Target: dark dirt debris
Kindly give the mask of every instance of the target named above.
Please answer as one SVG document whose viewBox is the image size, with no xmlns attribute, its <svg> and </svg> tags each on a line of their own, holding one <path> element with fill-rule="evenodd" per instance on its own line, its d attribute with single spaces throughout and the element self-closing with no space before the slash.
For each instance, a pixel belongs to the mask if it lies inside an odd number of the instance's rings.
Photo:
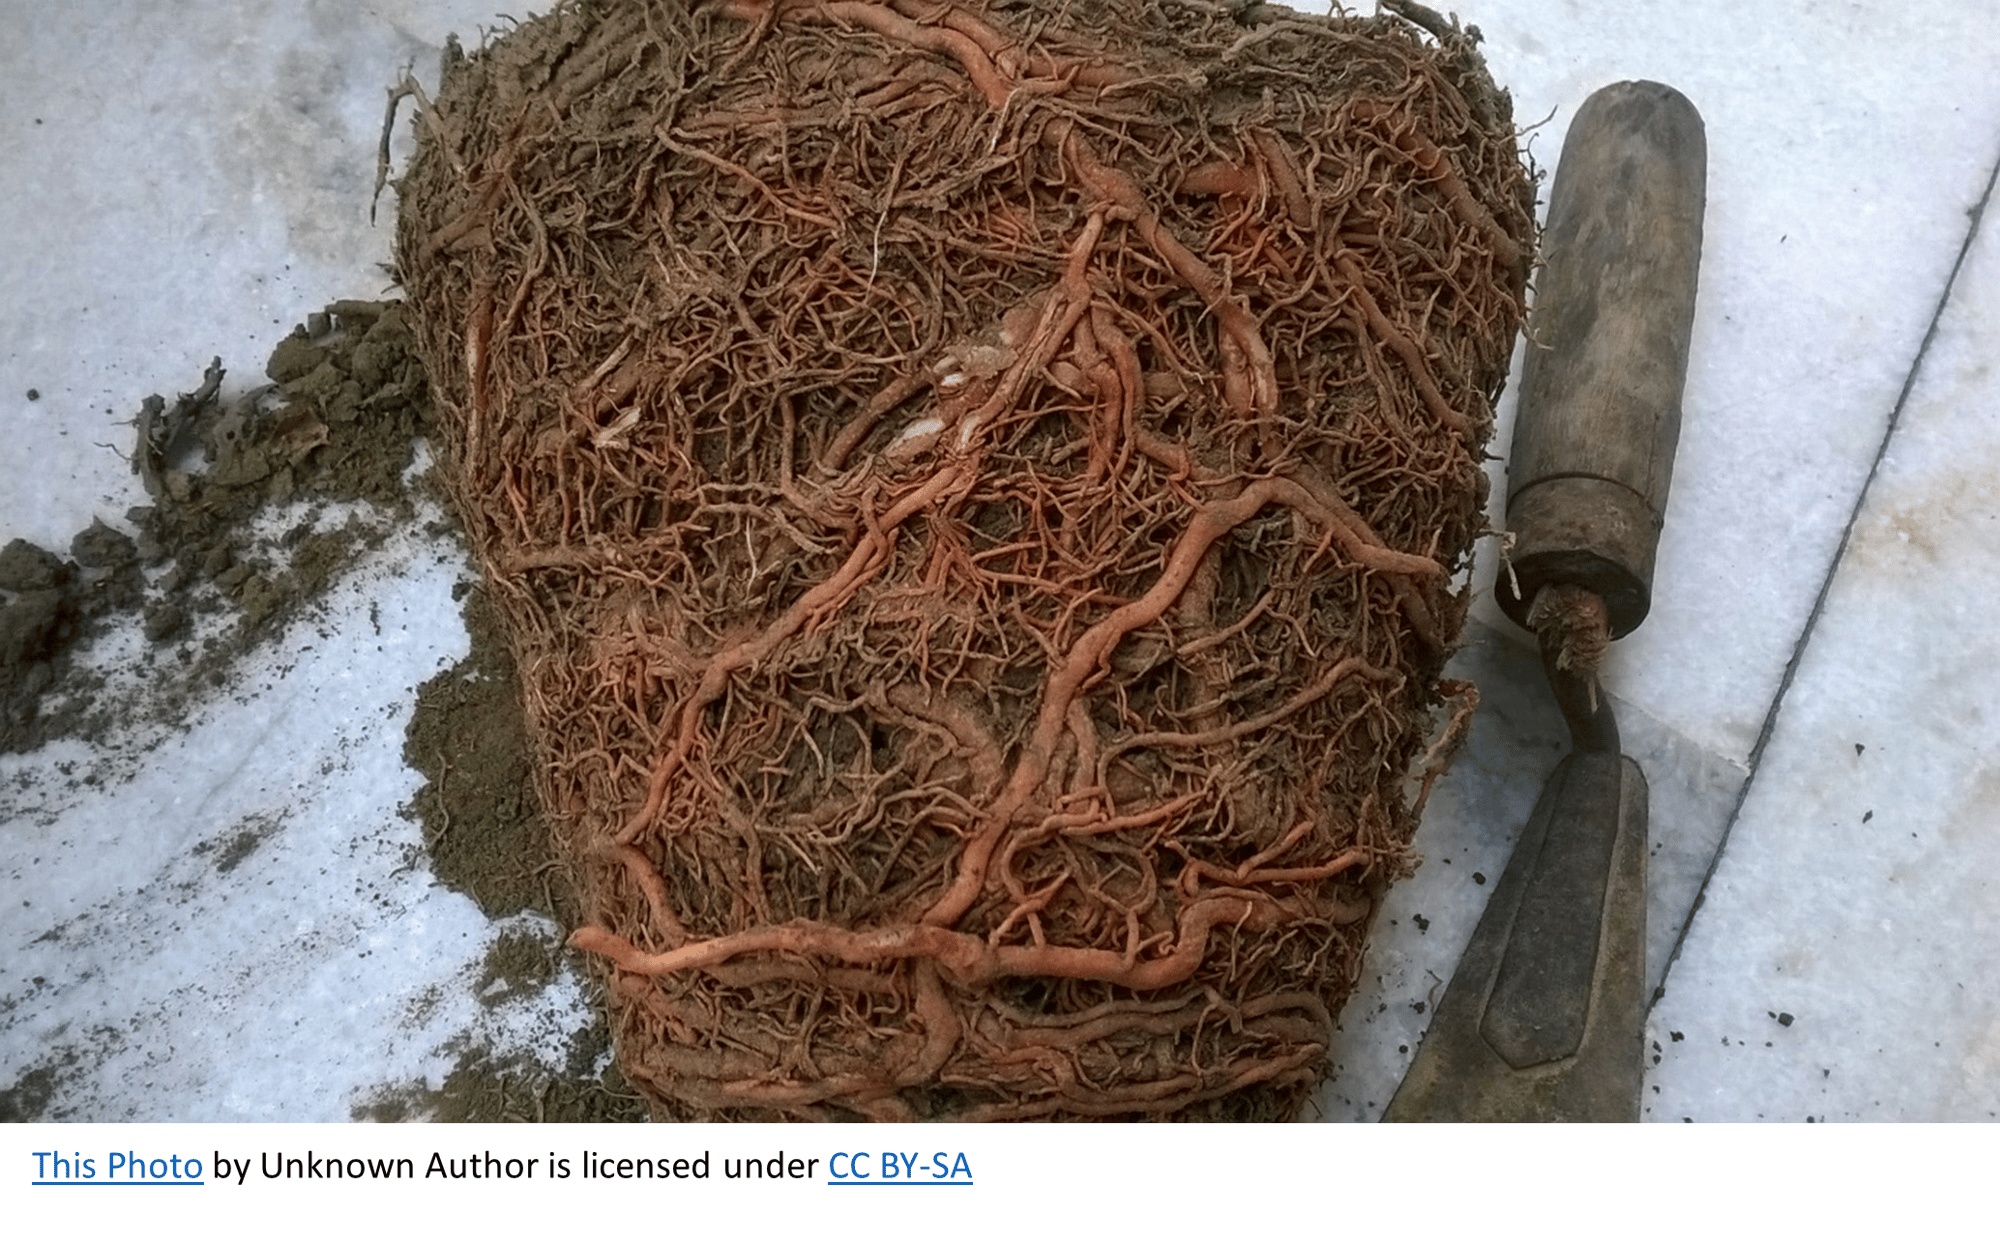
<svg viewBox="0 0 2000 1243">
<path fill-rule="evenodd" d="M 575 1123 L 647 1121 L 646 1105 L 613 1066 L 597 1079 L 589 1071 L 609 1046 L 609 1033 L 600 1019 L 574 1039 L 562 1074 L 553 1076 L 538 1067 L 517 1061 L 497 1061 L 478 1050 L 463 1050 L 437 1090 L 420 1083 L 379 1088 L 351 1110 L 352 1120 L 389 1123 L 419 1121 L 455 1123 L 526 1122 Z"/>
<path fill-rule="evenodd" d="M 200 617 L 224 612 L 235 620 L 227 633 L 194 651 L 165 653 L 154 689 L 159 717 L 178 720 L 190 698 L 222 683 L 234 662 L 280 630 L 277 624 L 314 602 L 359 553 L 379 542 L 390 521 L 414 514 L 403 480 L 430 415 L 428 384 L 396 302 L 341 301 L 309 318 L 321 331 L 310 338 L 303 324 L 278 346 L 268 370 L 276 382 L 229 397 L 220 359 L 210 363 L 198 388 L 170 404 L 157 395 L 145 399 L 135 420 L 134 466 L 153 501 L 126 511 L 129 534 L 99 517 L 70 541 L 68 559 L 19 539 L 0 550 L 0 752 L 29 752 L 60 736 L 100 741 L 109 730 L 131 723 L 132 703 L 98 704 L 100 682 L 77 657 L 91 640 L 136 617 L 141 634 L 156 646 L 180 642 Z M 356 519 L 329 541 L 274 547 L 254 535 L 254 520 L 283 503 L 371 501 L 383 511 L 372 521 Z M 314 362 L 310 372 L 297 371 L 302 356 Z"/>
</svg>

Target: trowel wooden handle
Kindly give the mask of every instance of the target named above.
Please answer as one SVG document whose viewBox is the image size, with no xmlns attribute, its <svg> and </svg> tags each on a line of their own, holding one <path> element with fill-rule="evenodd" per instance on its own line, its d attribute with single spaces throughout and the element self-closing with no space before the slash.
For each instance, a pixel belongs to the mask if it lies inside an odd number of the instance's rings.
<svg viewBox="0 0 2000 1243">
<path fill-rule="evenodd" d="M 1685 97 L 1666 85 L 1644 81 L 1613 84 L 1594 93 L 1579 110 L 1566 137 L 1551 195 L 1509 468 L 1508 517 L 1513 575 L 1502 573 L 1496 594 L 1504 612 L 1525 627 L 1529 607 L 1543 585 L 1570 584 L 1596 593 L 1606 605 L 1612 639 L 1634 630 L 1650 608 L 1654 564 L 1677 444 L 1701 246 L 1706 174 L 1705 132 L 1699 113 Z"/>
</svg>

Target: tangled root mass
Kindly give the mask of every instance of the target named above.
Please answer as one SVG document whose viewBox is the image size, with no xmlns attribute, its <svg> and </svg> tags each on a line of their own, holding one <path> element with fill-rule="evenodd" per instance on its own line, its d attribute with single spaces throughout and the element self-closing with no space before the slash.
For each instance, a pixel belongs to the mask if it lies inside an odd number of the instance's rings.
<svg viewBox="0 0 2000 1243">
<path fill-rule="evenodd" d="M 1520 312 L 1532 202 L 1506 105 L 1457 30 L 1181 1 L 656 0 L 567 6 L 450 66 L 438 98 L 419 103 L 419 153 L 403 182 L 398 261 L 440 400 L 450 485 L 519 652 L 545 803 L 588 912 L 573 940 L 605 963 L 622 1068 L 667 1117 L 1279 1117 L 1311 1092 L 1380 887 L 1405 867 L 1434 710 L 1463 689 L 1438 682 L 1464 603 L 1452 583 L 1483 520 L 1480 458 Z"/>
</svg>

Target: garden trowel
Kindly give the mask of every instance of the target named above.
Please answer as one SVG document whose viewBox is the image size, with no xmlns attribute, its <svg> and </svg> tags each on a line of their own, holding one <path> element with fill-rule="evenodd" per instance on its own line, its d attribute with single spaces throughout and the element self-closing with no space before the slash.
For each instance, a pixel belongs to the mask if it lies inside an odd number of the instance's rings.
<svg viewBox="0 0 2000 1243">
<path fill-rule="evenodd" d="M 1639 765 L 1621 754 L 1616 722 L 1596 672 L 1606 644 L 1635 629 L 1648 613 L 1656 551 L 1677 443 L 1701 244 L 1706 164 L 1704 124 L 1687 98 L 1658 82 L 1623 82 L 1600 89 L 1578 111 L 1565 142 L 1552 189 L 1509 468 L 1507 522 L 1513 543 L 1495 593 L 1504 613 L 1538 636 L 1544 672 L 1572 735 L 1573 750 L 1549 778 L 1385 1121 L 1637 1121 L 1642 1077 L 1648 791 Z"/>
</svg>

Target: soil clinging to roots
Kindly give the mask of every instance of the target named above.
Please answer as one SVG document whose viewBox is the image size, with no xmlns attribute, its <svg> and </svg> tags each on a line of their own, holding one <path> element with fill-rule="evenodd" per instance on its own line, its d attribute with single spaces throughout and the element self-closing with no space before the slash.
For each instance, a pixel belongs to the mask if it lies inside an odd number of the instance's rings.
<svg viewBox="0 0 2000 1243">
<path fill-rule="evenodd" d="M 1509 117 L 1466 36 L 1414 4 L 1368 20 L 1173 0 L 813 0 L 571 4 L 448 66 L 438 98 L 417 101 L 418 154 L 403 181 L 398 263 L 439 400 L 448 481 L 519 657 L 543 800 L 584 909 L 572 939 L 605 965 L 620 1067 L 664 1118 L 1288 1117 L 1312 1091 L 1380 889 L 1399 872 L 1436 759 L 1423 753 L 1441 703 L 1463 723 L 1472 692 L 1437 680 L 1465 609 L 1454 583 L 1483 520 L 1482 453 L 1522 307 L 1533 198 Z"/>
</svg>

